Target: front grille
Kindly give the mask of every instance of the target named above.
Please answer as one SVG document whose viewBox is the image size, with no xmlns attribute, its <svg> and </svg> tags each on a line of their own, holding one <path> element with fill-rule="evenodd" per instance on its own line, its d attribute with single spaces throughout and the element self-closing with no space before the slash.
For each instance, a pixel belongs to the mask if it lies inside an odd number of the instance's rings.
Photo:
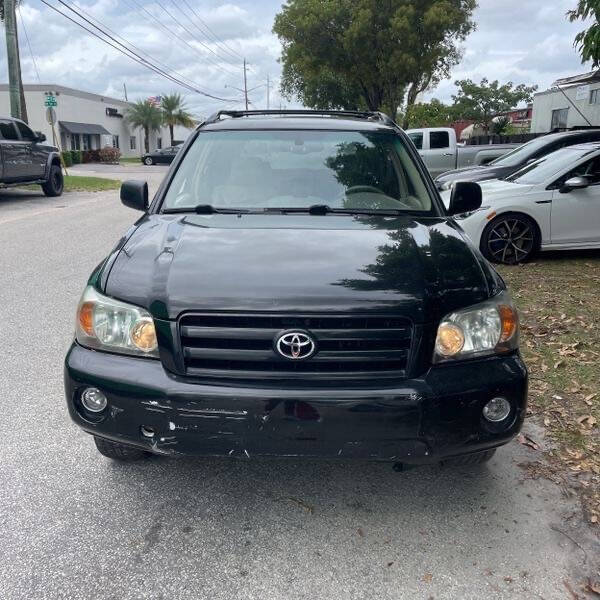
<svg viewBox="0 0 600 600">
<path fill-rule="evenodd" d="M 331 378 L 369 379 L 372 375 L 399 379 L 405 377 L 411 348 L 412 326 L 408 319 L 394 316 L 300 315 L 274 315 L 187 314 L 180 319 L 179 328 L 186 375 L 200 377 L 249 379 L 317 378 L 321 380 Z M 295 329 L 306 331 L 316 340 L 317 352 L 309 359 L 293 361 L 283 358 L 274 350 L 274 342 L 283 331 Z"/>
</svg>

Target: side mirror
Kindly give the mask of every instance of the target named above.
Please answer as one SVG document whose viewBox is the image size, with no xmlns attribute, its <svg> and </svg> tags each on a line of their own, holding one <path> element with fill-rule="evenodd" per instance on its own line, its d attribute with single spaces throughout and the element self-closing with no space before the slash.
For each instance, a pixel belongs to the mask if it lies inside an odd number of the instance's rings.
<svg viewBox="0 0 600 600">
<path fill-rule="evenodd" d="M 479 184 L 472 182 L 464 182 L 458 181 L 453 185 L 448 212 L 450 216 L 474 211 L 480 208 L 482 203 L 482 190 Z"/>
<path fill-rule="evenodd" d="M 149 205 L 148 198 L 148 184 L 144 181 L 133 180 L 123 181 L 120 190 L 120 198 L 122 203 L 126 206 L 135 210 L 146 211 Z"/>
<path fill-rule="evenodd" d="M 42 142 L 46 141 L 47 138 L 46 138 L 45 134 L 42 133 L 38 131 L 35 132 L 36 140 L 38 142 Z"/>
<path fill-rule="evenodd" d="M 559 192 L 563 194 L 568 193 L 576 189 L 581 189 L 589 187 L 589 180 L 585 177 L 577 176 L 569 179 L 565 182 L 559 190 Z"/>
</svg>

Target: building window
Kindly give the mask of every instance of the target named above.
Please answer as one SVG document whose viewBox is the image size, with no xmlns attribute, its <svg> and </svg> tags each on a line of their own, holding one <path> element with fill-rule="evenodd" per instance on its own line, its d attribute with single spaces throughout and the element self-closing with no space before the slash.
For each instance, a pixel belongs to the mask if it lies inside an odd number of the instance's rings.
<svg viewBox="0 0 600 600">
<path fill-rule="evenodd" d="M 136 150 L 136 141 L 137 141 L 135 136 L 130 136 L 130 149 L 132 150 Z"/>
<path fill-rule="evenodd" d="M 157 139 L 157 149 L 162 149 L 162 139 L 163 138 L 159 137 Z"/>
<path fill-rule="evenodd" d="M 113 135 L 112 140 L 112 144 L 113 148 L 119 149 L 120 148 L 119 143 L 119 136 L 117 135 Z"/>
<path fill-rule="evenodd" d="M 600 87 L 599 89 L 595 89 L 590 91 L 590 98 L 589 103 L 592 104 L 600 104 Z"/>
<path fill-rule="evenodd" d="M 90 150 L 91 148 L 91 138 L 90 134 L 83 134 L 83 150 Z"/>
<path fill-rule="evenodd" d="M 81 148 L 80 134 L 72 134 L 71 137 L 71 150 L 80 150 Z"/>
<path fill-rule="evenodd" d="M 554 110 L 553 109 L 552 114 L 551 129 L 563 129 L 567 128 L 568 113 L 569 109 L 567 108 Z"/>
</svg>

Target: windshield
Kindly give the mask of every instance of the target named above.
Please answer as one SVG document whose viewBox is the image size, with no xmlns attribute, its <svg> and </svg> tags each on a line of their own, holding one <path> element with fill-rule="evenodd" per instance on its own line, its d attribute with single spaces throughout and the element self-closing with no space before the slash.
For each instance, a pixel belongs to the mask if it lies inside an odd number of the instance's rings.
<svg viewBox="0 0 600 600">
<path fill-rule="evenodd" d="M 519 184 L 526 184 L 533 185 L 543 183 L 573 166 L 581 159 L 592 152 L 592 150 L 567 147 L 556 151 L 548 155 L 521 169 L 512 175 L 506 178 L 507 181 Z"/>
<path fill-rule="evenodd" d="M 537 138 L 517 147 L 506 154 L 496 159 L 488 164 L 504 167 L 514 167 L 526 162 L 545 146 L 549 144 L 549 138 L 545 136 Z"/>
<path fill-rule="evenodd" d="M 415 163 L 409 155 L 402 138 L 393 132 L 316 131 L 309 130 L 288 131 L 265 130 L 261 131 L 206 131 L 199 134 L 173 178 L 162 206 L 162 210 L 180 210 L 205 205 L 221 208 L 266 209 L 289 208 L 306 208 L 316 205 L 325 205 L 331 209 L 394 210 L 429 213 L 433 210 L 432 200 Z"/>
</svg>

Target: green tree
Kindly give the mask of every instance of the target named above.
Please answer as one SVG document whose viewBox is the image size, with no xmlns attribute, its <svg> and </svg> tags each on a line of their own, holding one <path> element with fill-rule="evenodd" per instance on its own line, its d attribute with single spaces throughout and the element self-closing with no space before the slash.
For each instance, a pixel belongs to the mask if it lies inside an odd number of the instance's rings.
<svg viewBox="0 0 600 600">
<path fill-rule="evenodd" d="M 448 74 L 449 70 L 461 57 L 457 46 L 474 27 L 471 17 L 477 0 L 341 0 L 288 0 L 276 17 L 273 29 L 281 41 L 283 70 L 281 87 L 283 95 L 290 99 L 294 95 L 305 105 L 314 108 L 359 108 L 373 110 L 386 110 L 393 118 L 406 95 L 410 106 L 418 94 Z"/>
<path fill-rule="evenodd" d="M 148 100 L 141 100 L 136 102 L 125 111 L 125 118 L 132 127 L 137 128 L 143 128 L 145 137 L 145 151 L 149 153 L 149 140 L 151 131 L 158 131 L 163 123 L 163 114 L 160 108 Z"/>
<path fill-rule="evenodd" d="M 403 122 L 405 128 L 442 127 L 449 127 L 456 119 L 456 112 L 453 106 L 445 104 L 434 98 L 428 103 L 417 103 L 407 107 Z"/>
<path fill-rule="evenodd" d="M 457 94 L 453 96 L 455 111 L 461 118 L 470 119 L 483 128 L 485 132 L 489 133 L 493 118 L 499 113 L 504 112 L 516 107 L 521 102 L 531 102 L 533 93 L 537 90 L 537 86 L 528 87 L 522 84 L 516 86 L 511 82 L 502 85 L 496 80 L 490 83 L 486 77 L 478 85 L 469 79 L 456 81 L 455 85 L 459 88 Z"/>
<path fill-rule="evenodd" d="M 21 109 L 21 116 L 22 120 L 28 123 L 28 117 L 25 98 L 23 85 L 20 64 L 19 65 L 19 86 Z M 0 21 L 4 22 L 5 15 L 4 8 L 4 0 L 0 0 Z M 21 0 L 15 0 L 15 6 L 18 10 L 20 3 L 21 5 Z M 17 51 L 20 58 L 20 53 L 18 35 L 17 36 Z"/>
<path fill-rule="evenodd" d="M 567 16 L 571 22 L 578 20 L 585 20 L 592 19 L 593 21 L 589 28 L 577 34 L 574 44 L 581 54 L 582 62 L 592 61 L 593 67 L 597 69 L 600 65 L 600 0 L 579 0 L 575 9 L 567 12 Z"/>
<path fill-rule="evenodd" d="M 168 126 L 170 134 L 171 146 L 174 144 L 174 126 L 179 125 L 190 128 L 194 126 L 194 121 L 186 106 L 181 94 L 177 93 L 162 96 L 161 107 L 163 118 L 163 123 Z"/>
</svg>

